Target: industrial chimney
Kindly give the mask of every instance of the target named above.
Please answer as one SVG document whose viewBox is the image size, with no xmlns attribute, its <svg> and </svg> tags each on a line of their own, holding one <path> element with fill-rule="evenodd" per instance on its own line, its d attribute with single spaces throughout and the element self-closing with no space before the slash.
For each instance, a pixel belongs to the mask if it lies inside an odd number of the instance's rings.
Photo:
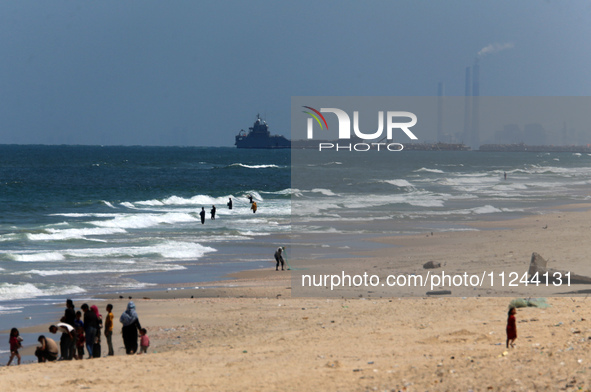
<svg viewBox="0 0 591 392">
<path fill-rule="evenodd" d="M 473 83 L 472 86 L 472 114 L 471 145 L 472 149 L 478 149 L 480 144 L 479 133 L 479 87 L 479 61 L 476 57 L 472 70 Z"/>
<path fill-rule="evenodd" d="M 437 103 L 438 107 L 437 122 L 437 142 L 444 142 L 443 125 L 443 104 L 444 88 L 444 84 L 441 82 L 439 82 L 438 87 L 438 98 Z"/>
<path fill-rule="evenodd" d="M 470 145 L 471 137 L 470 131 L 471 129 L 471 118 L 470 114 L 471 108 L 471 68 L 466 66 L 465 75 L 465 100 L 464 117 L 464 121 L 463 142 Z"/>
</svg>

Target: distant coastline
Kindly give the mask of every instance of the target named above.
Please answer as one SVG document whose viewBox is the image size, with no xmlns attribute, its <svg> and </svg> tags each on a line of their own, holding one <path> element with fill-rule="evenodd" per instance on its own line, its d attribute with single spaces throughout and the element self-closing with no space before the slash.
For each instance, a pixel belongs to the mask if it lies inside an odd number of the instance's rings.
<svg viewBox="0 0 591 392">
<path fill-rule="evenodd" d="M 509 144 L 483 144 L 477 149 L 472 149 L 468 146 L 462 143 L 447 143 L 441 142 L 431 143 L 428 142 L 424 143 L 405 143 L 403 150 L 412 151 L 470 151 L 493 152 L 561 152 L 584 153 L 591 153 L 591 145 L 580 146 L 578 145 L 528 145 L 523 143 Z M 291 146 L 292 149 L 318 149 L 320 143 L 335 144 L 340 143 L 335 140 L 293 140 Z M 343 145 L 342 140 L 339 145 Z"/>
<path fill-rule="evenodd" d="M 496 152 L 494 151 L 507 152 L 562 152 L 585 153 L 591 153 L 591 145 L 582 146 L 570 145 L 556 146 L 558 145 L 527 145 L 523 143 L 516 144 L 485 144 L 480 146 L 479 151 L 489 151 Z"/>
</svg>

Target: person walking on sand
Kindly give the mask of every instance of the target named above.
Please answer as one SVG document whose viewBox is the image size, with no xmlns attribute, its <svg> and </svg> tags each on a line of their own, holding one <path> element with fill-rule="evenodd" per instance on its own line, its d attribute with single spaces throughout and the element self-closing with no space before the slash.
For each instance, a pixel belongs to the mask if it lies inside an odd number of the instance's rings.
<svg viewBox="0 0 591 392">
<path fill-rule="evenodd" d="M 127 355 L 135 354 L 138 348 L 138 331 L 141 330 L 141 326 L 139 322 L 138 316 L 135 309 L 135 305 L 131 300 L 128 304 L 127 309 L 122 314 L 119 321 L 123 324 L 122 333 L 125 348 Z"/>
<path fill-rule="evenodd" d="M 257 203 L 253 201 L 251 205 L 251 210 L 252 208 L 253 213 L 256 213 L 257 209 Z"/>
<path fill-rule="evenodd" d="M 229 210 L 232 210 L 232 204 L 233 206 L 232 200 L 233 199 L 229 198 L 229 202 L 227 204 Z"/>
<path fill-rule="evenodd" d="M 6 366 L 10 366 L 11 363 L 15 356 L 17 359 L 17 365 L 21 365 L 21 357 L 18 351 L 22 346 L 21 343 L 22 339 L 19 335 L 19 332 L 17 328 L 12 328 L 10 334 L 9 340 L 10 350 L 10 357 L 8 362 Z"/>
<path fill-rule="evenodd" d="M 516 322 L 515 316 L 516 312 L 516 308 L 515 307 L 511 307 L 508 312 L 508 318 L 506 330 L 507 336 L 506 347 L 509 348 L 509 345 L 514 348 L 514 342 L 517 337 Z"/>
<path fill-rule="evenodd" d="M 113 357 L 114 351 L 112 341 L 113 330 L 114 322 L 114 316 L 112 312 L 113 306 L 112 304 L 108 304 L 106 307 L 107 314 L 104 327 L 105 329 L 104 333 L 107 341 L 108 349 L 108 355 Z"/>
<path fill-rule="evenodd" d="M 281 247 L 279 247 L 276 251 L 274 255 L 276 262 L 276 271 L 278 271 L 279 265 L 280 263 L 282 272 L 284 269 L 284 259 L 282 254 L 283 252 L 283 248 Z"/>
<path fill-rule="evenodd" d="M 149 347 L 150 343 L 149 337 L 147 335 L 147 330 L 143 327 L 140 331 L 140 352 L 138 352 L 138 355 L 143 354 L 147 354 L 147 351 Z"/>
<path fill-rule="evenodd" d="M 212 208 L 210 212 L 211 214 L 211 219 L 214 220 L 215 220 L 216 209 L 215 205 L 212 205 Z"/>
<path fill-rule="evenodd" d="M 206 214 L 203 206 L 202 209 L 199 214 L 200 215 L 201 223 L 204 224 L 205 220 L 205 214 Z"/>
</svg>

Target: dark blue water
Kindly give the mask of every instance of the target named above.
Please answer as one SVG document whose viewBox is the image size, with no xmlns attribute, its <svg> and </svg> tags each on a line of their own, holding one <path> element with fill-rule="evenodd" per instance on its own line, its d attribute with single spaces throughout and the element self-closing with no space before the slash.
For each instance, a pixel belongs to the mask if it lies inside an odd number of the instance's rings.
<svg viewBox="0 0 591 392">
<path fill-rule="evenodd" d="M 59 302 L 66 296 L 89 296 L 100 292 L 152 287 L 159 284 L 209 281 L 222 278 L 226 273 L 269 265 L 269 250 L 277 246 L 275 238 L 288 232 L 290 219 L 290 152 L 285 150 L 243 150 L 225 148 L 59 146 L 0 146 L 0 315 L 22 314 L 23 307 L 49 303 L 54 299 Z M 257 214 L 252 213 L 247 195 L 251 195 L 258 204 Z M 201 224 L 198 213 L 203 206 L 208 214 L 205 224 Z M 215 204 L 218 219 L 210 220 L 210 210 Z M 226 206 L 229 198 L 233 199 L 233 210 Z"/>
</svg>

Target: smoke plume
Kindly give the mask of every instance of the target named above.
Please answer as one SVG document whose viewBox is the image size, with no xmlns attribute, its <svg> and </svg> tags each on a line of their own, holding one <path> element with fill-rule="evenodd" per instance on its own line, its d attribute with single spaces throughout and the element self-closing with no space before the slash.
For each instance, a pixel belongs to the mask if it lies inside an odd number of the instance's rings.
<svg viewBox="0 0 591 392">
<path fill-rule="evenodd" d="M 479 58 L 490 54 L 494 54 L 508 49 L 512 49 L 514 46 L 514 44 L 510 42 L 501 44 L 498 43 L 490 44 L 481 49 L 478 53 Z"/>
</svg>

